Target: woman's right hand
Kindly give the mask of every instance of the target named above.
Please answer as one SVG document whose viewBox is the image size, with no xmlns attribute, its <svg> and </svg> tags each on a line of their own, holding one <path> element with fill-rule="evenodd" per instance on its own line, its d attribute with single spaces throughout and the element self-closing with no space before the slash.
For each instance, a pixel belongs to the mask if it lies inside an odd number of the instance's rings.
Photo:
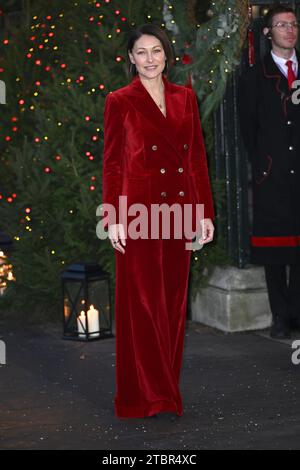
<svg viewBox="0 0 300 470">
<path fill-rule="evenodd" d="M 126 245 L 125 232 L 123 224 L 111 224 L 108 229 L 108 233 L 110 241 L 114 249 L 124 254 L 125 253 L 125 249 L 124 248 Z"/>
</svg>

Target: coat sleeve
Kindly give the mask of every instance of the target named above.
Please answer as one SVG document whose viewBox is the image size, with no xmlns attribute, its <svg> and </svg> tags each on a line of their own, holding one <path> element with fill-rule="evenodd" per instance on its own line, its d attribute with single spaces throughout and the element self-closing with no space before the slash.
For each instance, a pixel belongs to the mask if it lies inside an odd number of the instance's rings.
<svg viewBox="0 0 300 470">
<path fill-rule="evenodd" d="M 255 66 L 243 71 L 239 79 L 238 92 L 238 109 L 241 133 L 248 155 L 248 157 L 251 161 L 255 152 L 257 131 L 257 111 L 258 97 L 257 74 L 257 67 Z"/>
<path fill-rule="evenodd" d="M 199 203 L 204 204 L 204 217 L 213 219 L 215 214 L 214 213 L 213 201 L 211 188 L 207 164 L 207 158 L 206 151 L 200 119 L 199 115 L 199 111 L 197 99 L 195 92 L 191 89 L 192 99 L 193 116 L 194 124 L 194 138 L 193 143 L 192 154 L 197 156 L 196 167 L 199 172 L 200 186 L 199 190 L 200 194 L 200 199 Z"/>
<path fill-rule="evenodd" d="M 106 98 L 104 112 L 104 145 L 103 158 L 102 181 L 102 203 L 112 205 L 115 209 L 115 218 L 111 212 L 107 216 L 105 226 L 112 224 L 118 223 L 119 219 L 118 209 L 119 197 L 122 187 L 122 151 L 124 144 L 124 129 L 120 105 L 112 92 Z"/>
</svg>

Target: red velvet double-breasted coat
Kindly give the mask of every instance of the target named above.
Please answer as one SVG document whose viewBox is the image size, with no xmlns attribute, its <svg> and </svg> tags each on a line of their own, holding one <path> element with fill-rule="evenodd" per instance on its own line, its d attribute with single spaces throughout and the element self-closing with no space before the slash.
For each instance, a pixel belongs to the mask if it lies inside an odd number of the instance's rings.
<svg viewBox="0 0 300 470">
<path fill-rule="evenodd" d="M 114 399 L 116 417 L 143 417 L 162 412 L 175 412 L 179 417 L 184 412 L 179 383 L 183 352 L 188 282 L 191 251 L 186 249 L 186 238 L 160 237 L 154 238 L 126 238 L 125 255 L 115 250 L 116 262 L 116 286 L 115 309 L 116 343 L 116 393 Z M 104 114 L 103 198 L 102 202 L 119 208 L 119 195 L 127 196 L 127 206 L 140 202 L 149 208 L 153 204 L 204 204 L 204 218 L 213 218 L 213 205 L 207 167 L 206 156 L 196 97 L 192 89 L 171 83 L 164 75 L 166 118 L 149 94 L 137 74 L 130 84 L 107 95 Z M 116 219 L 108 218 L 107 224 L 121 222 L 120 211 L 116 210 Z"/>
</svg>

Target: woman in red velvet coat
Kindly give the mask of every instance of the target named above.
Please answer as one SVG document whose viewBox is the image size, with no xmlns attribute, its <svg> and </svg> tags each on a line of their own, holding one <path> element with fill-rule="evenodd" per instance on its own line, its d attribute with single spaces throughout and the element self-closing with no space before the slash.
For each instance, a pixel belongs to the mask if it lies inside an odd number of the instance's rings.
<svg viewBox="0 0 300 470">
<path fill-rule="evenodd" d="M 141 236 L 128 236 L 123 211 L 119 209 L 119 196 L 127 196 L 127 207 L 140 202 L 148 209 L 155 204 L 169 207 L 174 204 L 181 208 L 186 204 L 204 204 L 204 214 L 201 220 L 202 236 L 197 242 L 202 244 L 213 240 L 213 206 L 204 145 L 196 98 L 192 89 L 169 82 L 164 74 L 172 58 L 172 49 L 166 34 L 157 26 L 148 24 L 142 26 L 132 33 L 128 43 L 128 55 L 132 80 L 130 84 L 109 94 L 106 99 L 104 117 L 103 204 L 111 204 L 116 210 L 116 217 L 107 216 L 108 234 L 116 255 L 116 381 L 115 412 L 117 417 L 149 417 L 161 412 L 173 412 L 180 416 L 184 413 L 179 386 L 179 381 L 183 352 L 187 299 L 187 292 L 191 250 L 186 248 L 186 240 L 193 240 L 183 234 L 180 238 L 174 235 L 175 219 L 171 219 L 171 235 L 166 237 L 160 228 L 158 236 L 145 236 L 145 230 L 154 225 L 149 215 L 135 229 Z M 129 220 L 133 220 L 129 210 Z"/>
</svg>

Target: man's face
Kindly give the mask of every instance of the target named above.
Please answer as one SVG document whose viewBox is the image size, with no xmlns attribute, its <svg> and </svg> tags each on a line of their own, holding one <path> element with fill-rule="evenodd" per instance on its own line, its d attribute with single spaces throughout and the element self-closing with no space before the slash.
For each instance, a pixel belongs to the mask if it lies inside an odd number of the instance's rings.
<svg viewBox="0 0 300 470">
<path fill-rule="evenodd" d="M 282 49 L 293 49 L 297 43 L 298 35 L 298 28 L 292 25 L 293 23 L 297 23 L 297 17 L 292 13 L 278 13 L 273 18 L 272 27 L 270 30 L 272 38 L 272 45 Z"/>
</svg>

